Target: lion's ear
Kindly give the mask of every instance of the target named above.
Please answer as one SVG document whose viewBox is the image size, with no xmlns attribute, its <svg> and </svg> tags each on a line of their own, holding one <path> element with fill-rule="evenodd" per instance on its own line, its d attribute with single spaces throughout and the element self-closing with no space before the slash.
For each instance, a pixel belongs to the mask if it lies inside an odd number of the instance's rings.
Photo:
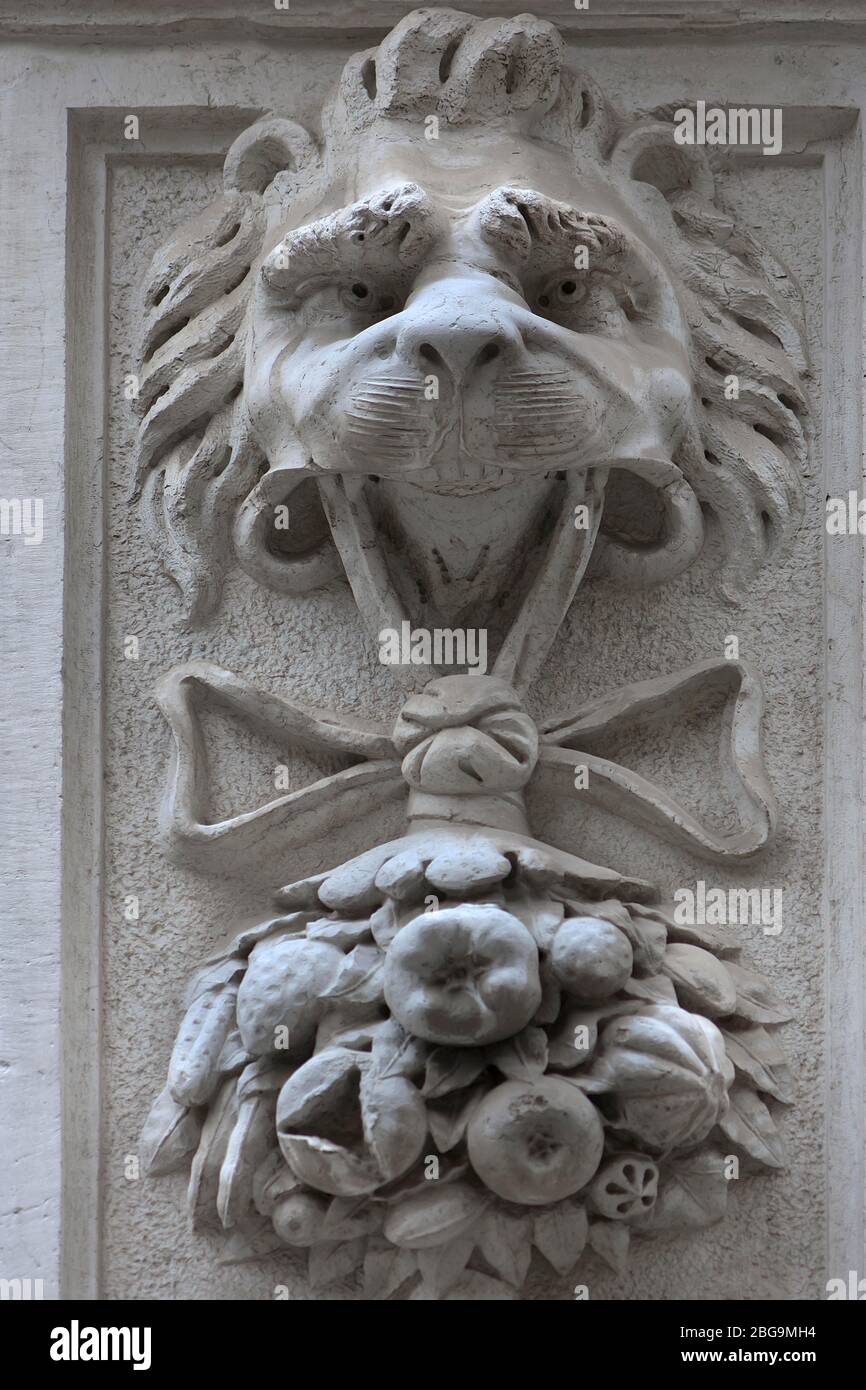
<svg viewBox="0 0 866 1390">
<path fill-rule="evenodd" d="M 230 147 L 224 163 L 224 183 L 227 191 L 263 194 L 278 175 L 286 174 L 308 180 L 319 165 L 319 153 L 311 136 L 303 127 L 292 121 L 281 117 L 270 117 L 257 122 L 244 131 Z"/>
</svg>

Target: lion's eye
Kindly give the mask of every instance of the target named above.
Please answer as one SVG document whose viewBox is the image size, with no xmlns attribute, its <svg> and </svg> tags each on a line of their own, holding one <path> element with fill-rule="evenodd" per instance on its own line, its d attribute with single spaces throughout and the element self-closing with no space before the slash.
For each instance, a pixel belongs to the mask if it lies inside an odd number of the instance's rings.
<svg viewBox="0 0 866 1390">
<path fill-rule="evenodd" d="M 583 296 L 586 288 L 573 278 L 566 278 L 546 288 L 538 297 L 538 306 L 546 311 L 557 307 L 570 307 L 578 302 Z"/>
<path fill-rule="evenodd" d="M 543 286 L 536 299 L 537 312 L 566 326 L 582 331 L 609 331 L 618 327 L 621 315 L 618 297 L 612 285 L 602 275 L 589 278 L 566 275 Z"/>
<path fill-rule="evenodd" d="M 372 283 L 364 281 L 356 281 L 342 288 L 340 296 L 343 303 L 349 309 L 373 316 L 386 315 L 395 311 L 397 304 L 396 296 L 392 292 L 381 291 Z"/>
</svg>

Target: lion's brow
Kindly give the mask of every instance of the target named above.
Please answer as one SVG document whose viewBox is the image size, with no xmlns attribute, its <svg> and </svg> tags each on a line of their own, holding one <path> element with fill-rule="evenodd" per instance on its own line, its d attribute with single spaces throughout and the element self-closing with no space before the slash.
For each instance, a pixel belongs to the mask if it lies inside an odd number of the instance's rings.
<svg viewBox="0 0 866 1390">
<path fill-rule="evenodd" d="M 525 263 L 540 255 L 545 259 L 567 252 L 567 260 L 571 260 L 577 240 L 583 240 L 594 224 L 605 225 L 608 252 L 623 249 L 621 234 L 611 236 L 611 226 L 606 219 L 594 217 L 573 206 L 536 191 L 505 185 L 496 189 L 483 200 L 479 207 L 479 215 L 485 237 L 500 244 Z"/>
<path fill-rule="evenodd" d="M 270 254 L 265 263 L 265 277 L 273 286 L 286 286 L 298 278 L 317 271 L 346 268 L 354 264 L 361 269 L 365 263 L 380 260 L 383 268 L 413 273 L 419 270 L 436 237 L 437 227 L 434 208 L 428 197 L 417 185 L 402 183 L 380 190 L 370 197 L 356 202 L 289 233 Z"/>
</svg>

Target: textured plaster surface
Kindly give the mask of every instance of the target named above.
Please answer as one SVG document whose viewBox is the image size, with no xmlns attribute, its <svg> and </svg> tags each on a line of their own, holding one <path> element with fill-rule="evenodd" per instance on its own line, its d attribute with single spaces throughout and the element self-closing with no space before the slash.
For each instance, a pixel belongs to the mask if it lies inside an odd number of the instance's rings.
<svg viewBox="0 0 866 1390">
<path fill-rule="evenodd" d="M 197 963 L 243 923 L 266 913 L 271 890 L 400 830 L 399 807 L 384 820 L 344 828 L 330 842 L 275 862 L 266 880 L 220 883 L 165 864 L 155 842 L 155 821 L 169 747 L 168 732 L 150 695 L 157 679 L 170 666 L 197 656 L 214 660 L 268 688 L 337 708 L 389 719 L 398 709 L 400 694 L 358 624 L 348 588 L 340 583 L 301 599 L 266 593 L 238 570 L 228 580 L 223 607 L 205 630 L 185 637 L 173 626 L 180 610 L 170 584 L 156 569 L 127 498 L 133 458 L 134 416 L 121 388 L 134 352 L 134 282 L 167 232 L 218 191 L 216 169 L 120 163 L 112 180 L 110 261 L 109 578 L 107 649 L 107 872 L 103 957 L 104 981 L 103 1130 L 104 1174 L 103 1293 L 110 1298 L 271 1298 L 277 1283 L 305 1298 L 301 1262 L 285 1256 L 243 1266 L 218 1267 L 216 1244 L 186 1231 L 182 1175 L 147 1184 L 123 1176 L 152 1096 L 159 1090 L 176 1026 L 183 982 Z M 777 847 L 748 872 L 709 866 L 607 816 L 561 801 L 530 806 L 539 837 L 666 887 L 733 884 L 784 888 L 784 927 L 776 938 L 742 928 L 747 962 L 768 975 L 799 1011 L 782 1036 L 799 1081 L 798 1107 L 781 1121 L 791 1157 L 789 1172 L 735 1184 L 728 1219 L 702 1236 L 638 1245 L 627 1277 L 620 1281 L 588 1255 L 577 1272 L 594 1298 L 814 1298 L 823 1294 L 822 1111 L 821 750 L 822 612 L 820 459 L 813 450 L 806 523 L 792 548 L 753 585 L 747 606 L 736 614 L 722 607 L 709 582 L 719 555 L 713 536 L 697 566 L 664 589 L 627 596 L 602 579 L 585 585 L 530 699 L 531 712 L 541 718 L 632 680 L 663 674 L 722 651 L 727 634 L 739 636 L 741 657 L 756 662 L 764 673 L 768 698 L 765 726 L 768 766 L 783 812 Z M 790 266 L 805 290 L 812 351 L 817 352 L 822 310 L 820 170 L 768 164 L 725 175 L 725 194 L 749 226 Z M 718 798 L 719 712 L 708 708 L 683 727 L 645 729 L 604 752 L 663 781 L 704 812 Z M 292 787 L 335 769 L 254 740 L 226 719 L 213 719 L 208 728 L 218 792 L 214 813 L 239 812 L 271 798 L 276 764 L 288 764 Z M 525 1297 L 567 1299 L 574 1281 L 555 1281 L 539 1257 Z M 139 660 L 124 660 L 124 638 L 139 637 Z M 128 893 L 139 897 L 138 921 L 123 917 Z M 310 87 L 302 103 L 288 113 L 311 118 Z M 595 74 L 615 94 L 600 54 Z"/>
</svg>

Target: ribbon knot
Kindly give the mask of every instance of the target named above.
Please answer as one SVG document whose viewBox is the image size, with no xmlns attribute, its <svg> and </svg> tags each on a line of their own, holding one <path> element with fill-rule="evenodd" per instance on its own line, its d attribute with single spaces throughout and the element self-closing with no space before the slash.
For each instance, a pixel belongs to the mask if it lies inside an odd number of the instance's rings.
<svg viewBox="0 0 866 1390">
<path fill-rule="evenodd" d="M 493 676 L 468 675 L 438 678 L 406 701 L 395 725 L 393 739 L 396 751 L 404 754 L 401 772 L 410 788 L 432 793 L 458 796 L 489 792 L 517 791 L 527 784 L 537 764 L 539 738 L 535 724 L 523 710 L 519 695 L 506 683 Z"/>
<path fill-rule="evenodd" d="M 414 796 L 477 797 L 522 802 L 521 790 L 533 777 L 550 791 L 581 797 L 709 859 L 724 863 L 749 858 L 769 844 L 777 812 L 764 767 L 760 726 L 763 698 L 759 676 L 744 663 L 712 659 L 659 679 L 636 682 L 536 728 L 512 687 L 496 676 L 453 676 L 436 679 L 406 701 L 391 734 L 383 724 L 307 707 L 260 689 L 212 663 L 194 662 L 168 673 L 156 693 L 174 734 L 174 749 L 162 815 L 163 836 L 175 858 L 223 871 L 248 867 L 252 861 L 305 845 L 405 794 L 407 783 Z M 661 787 L 628 768 L 589 751 L 591 746 L 629 720 L 663 711 L 674 716 L 697 692 L 723 692 L 731 715 L 729 740 L 723 741 L 719 785 L 733 788 L 738 827 L 730 834 L 709 827 Z M 218 821 L 208 821 L 209 790 L 207 764 L 197 705 L 203 695 L 288 746 L 341 753 L 356 759 L 353 765 L 255 809 Z M 587 786 L 575 787 L 576 768 L 587 769 Z"/>
</svg>

